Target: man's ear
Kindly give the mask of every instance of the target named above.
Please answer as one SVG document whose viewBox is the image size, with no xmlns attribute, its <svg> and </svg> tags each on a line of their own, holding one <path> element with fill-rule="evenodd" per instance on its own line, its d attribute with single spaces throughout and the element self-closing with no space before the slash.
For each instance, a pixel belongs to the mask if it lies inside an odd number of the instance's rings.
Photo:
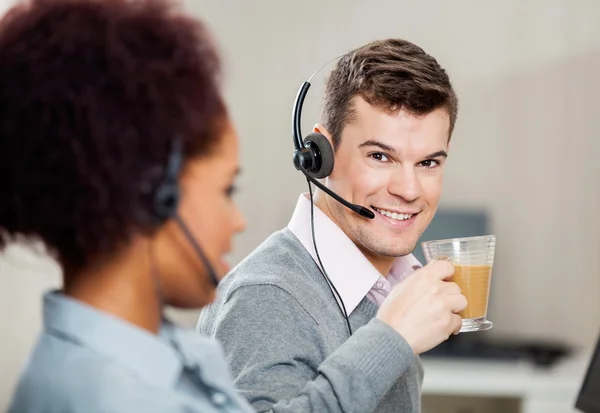
<svg viewBox="0 0 600 413">
<path fill-rule="evenodd" d="M 320 133 L 325 136 L 328 140 L 330 144 L 333 148 L 333 143 L 331 134 L 329 132 L 322 124 L 318 123 L 313 127 L 313 132 L 316 133 Z"/>
</svg>

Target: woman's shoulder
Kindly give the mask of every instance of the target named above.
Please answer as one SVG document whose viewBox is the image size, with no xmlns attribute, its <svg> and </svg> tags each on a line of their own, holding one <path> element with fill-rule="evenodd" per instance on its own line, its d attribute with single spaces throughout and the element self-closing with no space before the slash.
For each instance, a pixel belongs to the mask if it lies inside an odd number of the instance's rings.
<svg viewBox="0 0 600 413">
<path fill-rule="evenodd" d="M 100 411 L 100 405 L 115 402 L 126 387 L 131 390 L 133 380 L 130 374 L 101 354 L 77 343 L 44 333 L 40 338 L 19 379 L 11 406 L 10 412 L 36 412 L 83 411 L 84 405 L 91 411 Z"/>
<path fill-rule="evenodd" d="M 23 412 L 34 413 L 74 412 L 96 413 L 112 411 L 177 412 L 211 412 L 212 407 L 209 400 L 204 400 L 198 395 L 191 397 L 173 387 L 154 385 L 145 380 L 128 367 L 94 349 L 50 334 L 44 333 L 38 342 L 19 380 L 10 408 L 9 413 Z"/>
</svg>

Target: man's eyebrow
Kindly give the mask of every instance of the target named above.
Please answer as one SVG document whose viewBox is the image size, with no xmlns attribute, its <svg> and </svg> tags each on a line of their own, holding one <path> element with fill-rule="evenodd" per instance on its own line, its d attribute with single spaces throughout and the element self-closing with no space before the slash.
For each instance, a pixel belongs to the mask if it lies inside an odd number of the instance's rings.
<svg viewBox="0 0 600 413">
<path fill-rule="evenodd" d="M 438 157 L 442 157 L 446 158 L 448 157 L 448 153 L 444 150 L 440 150 L 440 151 L 435 152 L 427 156 L 426 155 L 426 159 L 429 159 Z"/>
<path fill-rule="evenodd" d="M 397 154 L 398 152 L 396 149 L 382 142 L 374 140 L 367 140 L 359 145 L 359 148 L 367 147 L 372 146 L 378 147 L 384 150 L 385 151 Z"/>
<path fill-rule="evenodd" d="M 398 151 L 394 148 L 382 142 L 374 140 L 367 140 L 359 145 L 359 148 L 372 146 L 377 147 L 387 152 L 398 154 Z M 438 157 L 442 157 L 447 158 L 449 154 L 444 150 L 439 150 L 425 157 L 425 159 L 429 159 Z"/>
</svg>

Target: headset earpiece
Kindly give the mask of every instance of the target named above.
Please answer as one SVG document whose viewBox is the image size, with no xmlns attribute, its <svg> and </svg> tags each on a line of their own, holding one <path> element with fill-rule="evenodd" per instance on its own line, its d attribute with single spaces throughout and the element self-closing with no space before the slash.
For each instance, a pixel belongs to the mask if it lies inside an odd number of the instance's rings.
<svg viewBox="0 0 600 413">
<path fill-rule="evenodd" d="M 154 212 L 158 219 L 163 222 L 174 216 L 178 208 L 180 195 L 179 192 L 179 188 L 176 182 L 174 183 L 164 182 L 157 188 L 154 199 Z"/>
<path fill-rule="evenodd" d="M 178 178 L 183 162 L 182 143 L 180 138 L 176 137 L 172 142 L 167 163 L 165 167 L 155 166 L 146 173 L 140 189 L 142 200 L 142 204 L 137 210 L 139 221 L 143 224 L 155 227 L 160 225 L 175 216 L 179 205 L 180 193 Z"/>
<path fill-rule="evenodd" d="M 171 218 L 176 214 L 179 205 L 180 193 L 178 178 L 183 164 L 183 153 L 182 142 L 179 137 L 175 137 L 171 143 L 170 152 L 163 179 L 157 187 L 155 191 L 153 200 L 154 214 L 160 221 L 160 223 L 164 222 Z"/>
<path fill-rule="evenodd" d="M 334 153 L 328 139 L 322 133 L 310 133 L 304 140 L 304 148 L 299 151 L 297 149 L 294 153 L 294 164 L 297 169 L 303 168 L 307 171 L 309 175 L 316 179 L 323 179 L 330 175 L 333 169 L 334 163 Z"/>
</svg>

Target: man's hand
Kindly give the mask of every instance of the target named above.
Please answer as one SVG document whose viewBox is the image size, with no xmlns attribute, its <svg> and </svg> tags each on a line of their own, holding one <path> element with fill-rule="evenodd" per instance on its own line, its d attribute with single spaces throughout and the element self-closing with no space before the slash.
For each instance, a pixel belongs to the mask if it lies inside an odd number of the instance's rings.
<svg viewBox="0 0 600 413">
<path fill-rule="evenodd" d="M 447 339 L 452 333 L 457 334 L 461 327 L 462 322 L 461 317 L 457 313 L 465 309 L 467 302 L 465 296 L 461 294 L 460 288 L 456 283 L 448 281 L 454 273 L 454 267 L 449 261 L 433 261 L 417 271 L 407 279 L 394 287 L 378 311 L 377 318 L 388 324 L 404 337 L 417 355 L 429 350 Z"/>
</svg>

